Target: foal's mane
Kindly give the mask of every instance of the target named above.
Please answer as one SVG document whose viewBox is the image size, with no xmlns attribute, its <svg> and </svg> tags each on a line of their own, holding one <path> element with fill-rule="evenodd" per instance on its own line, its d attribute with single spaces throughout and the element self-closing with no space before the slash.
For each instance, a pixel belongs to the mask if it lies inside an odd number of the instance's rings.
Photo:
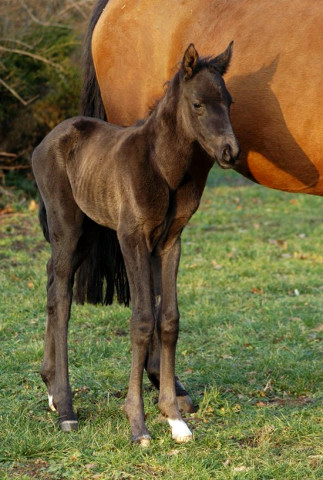
<svg viewBox="0 0 323 480">
<path fill-rule="evenodd" d="M 183 61 L 177 63 L 176 67 L 175 67 L 177 71 L 171 80 L 166 81 L 163 85 L 164 90 L 164 94 L 151 105 L 148 109 L 148 116 L 152 115 L 158 106 L 159 104 L 166 94 L 170 87 L 178 81 L 184 79 L 185 74 L 183 70 Z M 212 61 L 216 58 L 211 56 L 205 57 L 200 57 L 197 62 L 192 72 L 192 75 L 189 80 L 193 78 L 201 71 L 205 69 L 213 73 L 216 72 L 221 73 L 219 68 L 217 68 L 216 63 Z M 143 120 L 138 121 L 143 123 Z"/>
</svg>

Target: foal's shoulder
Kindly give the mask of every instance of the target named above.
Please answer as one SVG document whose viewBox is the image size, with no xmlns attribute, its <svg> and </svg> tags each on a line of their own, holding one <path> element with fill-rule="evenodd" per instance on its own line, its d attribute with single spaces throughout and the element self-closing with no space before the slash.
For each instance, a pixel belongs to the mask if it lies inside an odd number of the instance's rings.
<svg viewBox="0 0 323 480">
<path fill-rule="evenodd" d="M 105 121 L 95 118 L 84 116 L 77 116 L 70 119 L 69 118 L 71 126 L 73 127 L 80 132 L 85 133 L 90 133 L 95 130 L 105 128 L 107 124 Z"/>
<path fill-rule="evenodd" d="M 55 130 L 59 129 L 62 132 L 68 133 L 72 133 L 76 131 L 82 135 L 86 137 L 95 132 L 102 131 L 104 132 L 113 129 L 120 129 L 121 127 L 111 124 L 103 120 L 91 117 L 83 116 L 75 116 L 65 120 L 58 125 Z"/>
</svg>

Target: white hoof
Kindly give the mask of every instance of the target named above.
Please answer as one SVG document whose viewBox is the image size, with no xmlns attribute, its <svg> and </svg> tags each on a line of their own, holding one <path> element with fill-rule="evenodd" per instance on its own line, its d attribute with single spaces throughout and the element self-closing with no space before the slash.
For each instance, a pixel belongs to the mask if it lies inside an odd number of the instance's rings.
<svg viewBox="0 0 323 480">
<path fill-rule="evenodd" d="M 51 411 L 56 412 L 57 410 L 54 405 L 53 400 L 53 396 L 48 394 L 48 401 L 50 410 L 53 410 Z"/>
<path fill-rule="evenodd" d="M 177 443 L 186 443 L 192 440 L 193 435 L 192 434 L 192 433 L 186 424 L 183 420 L 175 419 L 176 420 L 168 419 L 168 422 L 171 427 L 172 431 L 172 436 L 173 440 Z"/>
</svg>

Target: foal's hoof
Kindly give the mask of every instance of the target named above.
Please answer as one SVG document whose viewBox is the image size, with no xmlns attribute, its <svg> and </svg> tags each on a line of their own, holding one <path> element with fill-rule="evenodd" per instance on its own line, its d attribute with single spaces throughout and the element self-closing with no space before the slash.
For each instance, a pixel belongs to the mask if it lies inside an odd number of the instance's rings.
<svg viewBox="0 0 323 480">
<path fill-rule="evenodd" d="M 67 420 L 60 422 L 60 429 L 64 432 L 76 431 L 78 428 L 78 421 L 76 420 Z"/>
<path fill-rule="evenodd" d="M 191 441 L 192 441 L 193 437 L 191 433 L 190 435 L 182 436 L 172 436 L 172 437 L 176 444 L 187 443 Z"/>
<path fill-rule="evenodd" d="M 190 442 L 193 438 L 192 432 L 190 430 L 184 421 L 179 419 L 173 420 L 168 418 L 168 422 L 171 427 L 172 431 L 172 438 L 175 442 L 176 443 L 186 443 Z"/>
<path fill-rule="evenodd" d="M 149 434 L 145 434 L 140 436 L 134 437 L 132 437 L 132 442 L 135 443 L 139 444 L 141 447 L 146 448 L 150 446 L 151 442 L 151 437 Z"/>
<path fill-rule="evenodd" d="M 195 408 L 191 399 L 189 395 L 184 395 L 186 396 L 177 396 L 177 399 L 178 407 L 181 413 L 195 413 L 197 409 Z"/>
</svg>

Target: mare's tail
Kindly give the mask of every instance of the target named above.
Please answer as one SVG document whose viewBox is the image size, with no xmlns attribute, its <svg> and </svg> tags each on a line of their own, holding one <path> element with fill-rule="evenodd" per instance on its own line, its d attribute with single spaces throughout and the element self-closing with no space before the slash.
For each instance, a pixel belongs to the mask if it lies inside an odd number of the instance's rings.
<svg viewBox="0 0 323 480">
<path fill-rule="evenodd" d="M 78 269 L 76 273 L 75 292 L 75 301 L 82 304 L 85 302 L 96 304 L 100 303 L 105 305 L 112 304 L 115 293 L 119 303 L 123 303 L 129 306 L 130 296 L 129 286 L 123 258 L 117 237 L 116 232 L 108 228 L 98 226 L 98 228 L 95 241 L 88 255 Z"/>
<path fill-rule="evenodd" d="M 81 96 L 81 114 L 87 116 L 94 117 L 105 120 L 106 116 L 97 80 L 93 62 L 91 44 L 93 31 L 101 15 L 109 0 L 98 0 L 93 9 L 90 20 L 84 46 L 83 69 L 83 88 Z"/>
<path fill-rule="evenodd" d="M 115 292 L 119 303 L 123 303 L 129 306 L 130 296 L 130 291 L 124 262 L 116 232 L 108 228 L 104 227 L 98 225 L 96 239 L 89 254 L 77 270 L 75 282 L 75 298 L 78 303 L 88 302 L 93 303 L 112 304 Z M 106 116 L 97 80 L 91 52 L 91 43 L 93 31 L 98 20 L 104 8 L 107 4 L 109 0 L 98 0 L 92 12 L 85 44 L 84 59 L 84 78 L 82 95 L 81 100 L 81 114 L 106 120 Z"/>
</svg>

